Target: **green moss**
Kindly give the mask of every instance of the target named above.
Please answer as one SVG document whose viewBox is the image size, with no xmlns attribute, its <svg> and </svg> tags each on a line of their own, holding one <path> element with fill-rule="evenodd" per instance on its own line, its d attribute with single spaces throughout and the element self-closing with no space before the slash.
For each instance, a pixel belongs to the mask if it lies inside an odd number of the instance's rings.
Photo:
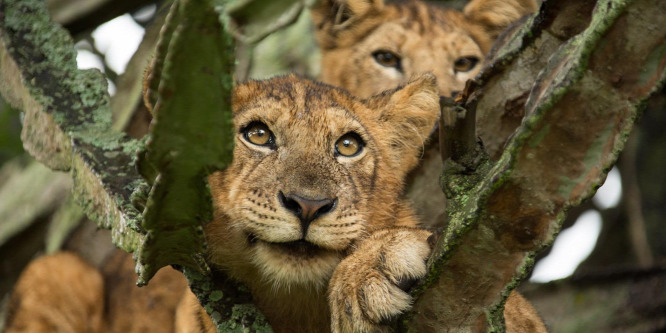
<svg viewBox="0 0 666 333">
<path fill-rule="evenodd" d="M 109 100 L 105 77 L 97 70 L 78 71 L 76 63 L 76 53 L 72 39 L 65 30 L 51 22 L 45 5 L 40 1 L 29 0 L 25 1 L 8 1 L 5 5 L 6 10 L 2 27 L 9 35 L 5 40 L 10 54 L 19 67 L 25 84 L 34 99 L 41 104 L 46 112 L 51 113 L 56 123 L 66 132 L 82 130 L 81 126 L 103 130 L 107 129 L 110 124 Z"/>
<path fill-rule="evenodd" d="M 203 274 L 190 268 L 183 267 L 183 272 L 187 279 L 193 292 L 200 301 L 202 305 L 218 328 L 218 332 L 243 332 L 247 330 L 251 332 L 270 332 L 272 331 L 264 316 L 251 301 L 251 297 L 247 288 L 230 279 L 219 277 L 215 279 L 211 276 L 210 272 Z"/>
<path fill-rule="evenodd" d="M 243 304 L 238 304 L 233 306 L 231 320 L 225 322 L 217 326 L 218 332 L 255 332 L 259 333 L 266 332 L 274 332 L 263 315 L 254 306 Z"/>
<path fill-rule="evenodd" d="M 233 123 L 231 113 L 231 90 L 233 86 L 234 45 L 232 37 L 223 29 L 210 1 L 183 1 L 172 7 L 161 39 L 158 43 L 157 68 L 162 70 L 154 76 L 160 79 L 154 122 L 151 128 L 151 136 L 146 148 L 147 154 L 142 158 L 140 165 L 144 176 L 157 176 L 146 204 L 142 226 L 148 233 L 147 239 L 139 254 L 141 279 L 148 281 L 158 268 L 168 264 L 184 265 L 205 272 L 203 260 L 194 259 L 203 256 L 205 241 L 200 227 L 212 219 L 212 198 L 205 179 L 208 173 L 224 168 L 231 160 L 234 141 Z"/>
<path fill-rule="evenodd" d="M 444 171 L 441 178 L 443 189 L 447 196 L 447 228 L 436 245 L 428 261 L 428 272 L 422 282 L 410 292 L 415 299 L 424 292 L 439 279 L 446 263 L 457 248 L 462 237 L 472 228 L 476 226 L 479 217 L 477 213 L 478 207 L 476 200 L 486 178 L 493 164 L 484 152 L 477 152 L 480 154 L 473 172 L 449 159 L 444 164 Z M 407 314 L 400 320 L 403 324 L 408 322 L 411 314 Z"/>
<path fill-rule="evenodd" d="M 598 47 L 602 37 L 616 19 L 625 10 L 626 2 L 608 0 L 600 3 L 590 26 L 585 32 L 573 38 L 552 57 L 538 79 L 538 85 L 544 90 L 538 94 L 539 98 L 531 98 L 526 108 L 530 112 L 523 121 L 521 126 L 510 140 L 504 152 L 495 166 L 477 174 L 478 178 L 462 173 L 455 167 L 446 169 L 441 181 L 449 202 L 447 208 L 449 228 L 440 240 L 429 262 L 429 270 L 425 281 L 413 295 L 418 296 L 443 274 L 442 270 L 454 251 L 462 251 L 458 243 L 471 228 L 479 226 L 475 232 L 483 233 L 488 224 L 478 225 L 481 216 L 490 213 L 483 210 L 490 196 L 503 186 L 512 176 L 520 161 L 517 157 L 527 147 L 537 148 L 551 133 L 550 124 L 544 124 L 548 112 L 553 112 L 562 98 L 586 76 L 590 55 Z M 504 287 L 500 300 L 486 309 L 490 332 L 501 332 L 505 330 L 503 316 L 503 304 L 511 291 L 528 274 L 534 263 L 534 253 L 530 253 L 518 268 L 511 282 Z M 587 169 L 600 162 L 605 163 L 614 159 L 615 154 L 606 160 L 602 160 L 602 146 L 608 141 L 608 137 L 615 128 L 607 127 L 588 150 L 583 162 Z M 557 211 L 549 235 L 556 234 L 566 214 L 568 206 Z M 583 179 L 572 179 L 562 186 L 568 186 L 561 194 L 568 198 L 572 188 L 580 183 Z M 410 317 L 402 319 L 404 327 L 409 327 L 405 323 Z M 483 247 L 485 244 L 474 244 L 469 246 Z M 491 231 L 488 239 L 493 239 Z"/>
<path fill-rule="evenodd" d="M 211 301 L 218 301 L 222 299 L 223 295 L 224 295 L 222 291 L 218 290 L 213 290 L 209 295 L 209 297 Z"/>
<path fill-rule="evenodd" d="M 497 332 L 501 333 L 506 331 L 504 316 L 504 307 L 507 299 L 513 290 L 515 290 L 521 282 L 527 277 L 528 277 L 534 266 L 537 252 L 531 252 L 526 255 L 525 259 L 510 282 L 506 285 L 502 291 L 498 302 L 490 306 L 486 312 L 486 316 L 488 325 L 488 332 Z"/>
<path fill-rule="evenodd" d="M 133 152 L 139 143 L 119 133 L 109 131 L 111 120 L 106 78 L 97 70 L 78 70 L 73 42 L 65 30 L 50 21 L 45 3 L 33 0 L 19 1 L 8 0 L 3 3 L 4 19 L 1 24 L 3 43 L 20 73 L 22 86 L 10 86 L 19 97 L 20 108 L 37 102 L 41 109 L 31 106 L 26 113 L 22 138 L 26 147 L 42 161 L 54 168 L 67 169 L 71 167 L 75 181 L 74 195 L 87 214 L 103 228 L 111 228 L 114 243 L 127 251 L 133 251 L 140 242 L 140 236 L 135 232 L 140 213 L 131 205 L 130 196 L 133 190 L 125 184 L 139 185 L 141 181 L 133 169 Z M 5 63 L 2 70 L 10 70 L 10 63 Z"/>
<path fill-rule="evenodd" d="M 535 148 L 539 146 L 545 137 L 546 137 L 550 130 L 550 124 L 547 124 L 542 128 L 534 135 L 533 136 L 528 144 L 529 148 Z"/>
</svg>

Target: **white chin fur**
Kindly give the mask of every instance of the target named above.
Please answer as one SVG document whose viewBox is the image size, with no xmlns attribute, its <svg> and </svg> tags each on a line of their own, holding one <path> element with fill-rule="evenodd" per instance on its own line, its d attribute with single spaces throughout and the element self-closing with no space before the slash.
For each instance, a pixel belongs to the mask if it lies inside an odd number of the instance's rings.
<svg viewBox="0 0 666 333">
<path fill-rule="evenodd" d="M 325 287 L 332 274 L 334 269 L 341 260 L 340 254 L 335 252 L 323 251 L 318 255 L 314 256 L 298 256 L 290 255 L 283 251 L 277 249 L 272 245 L 260 242 L 255 245 L 252 261 L 255 266 L 258 267 L 264 278 L 269 282 L 273 284 L 274 288 L 288 288 L 295 285 L 318 287 Z"/>
</svg>

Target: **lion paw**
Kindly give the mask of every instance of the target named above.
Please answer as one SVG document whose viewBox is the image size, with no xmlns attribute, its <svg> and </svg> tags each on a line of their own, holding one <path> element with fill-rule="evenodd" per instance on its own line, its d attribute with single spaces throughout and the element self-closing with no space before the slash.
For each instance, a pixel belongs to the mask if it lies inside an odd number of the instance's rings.
<svg viewBox="0 0 666 333">
<path fill-rule="evenodd" d="M 333 274 L 329 287 L 329 303 L 331 310 L 331 324 L 332 332 L 381 332 L 389 330 L 388 322 L 411 307 L 411 296 L 406 292 L 411 284 L 425 275 L 426 271 L 425 261 L 432 250 L 427 241 L 431 233 L 425 230 L 406 228 L 380 230 L 362 242 L 355 251 L 338 265 Z"/>
</svg>

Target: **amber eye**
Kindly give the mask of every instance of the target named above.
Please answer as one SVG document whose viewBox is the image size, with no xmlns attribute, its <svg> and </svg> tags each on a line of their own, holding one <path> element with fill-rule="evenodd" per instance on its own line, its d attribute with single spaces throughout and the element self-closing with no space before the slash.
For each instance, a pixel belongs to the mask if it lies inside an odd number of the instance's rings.
<svg viewBox="0 0 666 333">
<path fill-rule="evenodd" d="M 252 122 L 242 130 L 243 135 L 246 140 L 251 143 L 256 145 L 265 146 L 272 145 L 274 142 L 274 138 L 273 134 L 264 123 L 258 122 Z"/>
<path fill-rule="evenodd" d="M 459 58 L 455 61 L 454 66 L 454 70 L 456 73 L 461 72 L 467 72 L 474 68 L 477 64 L 479 62 L 479 58 L 473 56 L 470 56 L 466 57 Z"/>
<path fill-rule="evenodd" d="M 372 53 L 372 55 L 376 62 L 385 67 L 395 68 L 400 71 L 402 70 L 401 65 L 401 58 L 393 52 L 383 50 L 379 50 Z"/>
<path fill-rule="evenodd" d="M 347 157 L 352 157 L 358 155 L 362 151 L 364 143 L 358 134 L 351 132 L 342 136 L 335 144 L 335 148 L 336 154 Z"/>
</svg>

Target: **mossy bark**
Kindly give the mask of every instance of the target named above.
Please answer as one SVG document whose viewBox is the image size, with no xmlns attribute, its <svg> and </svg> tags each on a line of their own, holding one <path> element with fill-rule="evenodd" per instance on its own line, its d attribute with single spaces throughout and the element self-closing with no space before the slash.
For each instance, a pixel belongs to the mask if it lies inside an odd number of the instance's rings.
<svg viewBox="0 0 666 333">
<path fill-rule="evenodd" d="M 139 242 L 138 223 L 140 212 L 131 205 L 130 196 L 134 186 L 142 181 L 135 170 L 132 155 L 140 143 L 110 130 L 111 117 L 105 77 L 95 70 L 79 71 L 76 66 L 75 53 L 71 37 L 61 28 L 51 22 L 44 4 L 38 1 L 1 1 L 0 5 L 1 27 L 0 65 L 2 76 L 0 90 L 6 100 L 24 113 L 22 137 L 25 149 L 40 161 L 55 170 L 71 171 L 74 177 L 74 191 L 80 203 L 87 207 L 87 214 L 96 216 L 100 225 L 114 230 L 114 243 L 128 251 L 134 251 Z"/>
<path fill-rule="evenodd" d="M 477 171 L 462 170 L 457 166 L 445 174 L 446 185 L 449 190 L 448 228 L 440 239 L 429 262 L 429 277 L 414 293 L 417 298 L 412 311 L 403 322 L 405 331 L 426 332 L 433 327 L 455 331 L 472 331 L 484 317 L 489 331 L 504 331 L 502 304 L 509 293 L 530 270 L 533 264 L 534 252 L 550 244 L 557 233 L 568 209 L 591 196 L 604 180 L 607 172 L 616 160 L 643 106 L 642 102 L 661 86 L 666 75 L 666 55 L 662 50 L 666 37 L 666 28 L 660 26 L 658 17 L 666 16 L 666 7 L 659 0 L 611 1 L 598 2 L 585 30 L 565 42 L 555 53 L 540 61 L 546 65 L 536 77 L 526 98 L 522 123 L 512 135 L 497 161 L 489 168 L 480 167 Z M 498 109 L 485 109 L 484 98 L 492 98 L 491 92 L 499 82 L 492 75 L 506 76 L 510 67 L 505 65 L 502 70 L 491 69 L 479 87 L 485 92 L 479 99 L 477 112 L 491 114 Z M 525 42 L 533 39 L 534 33 L 529 28 L 534 19 L 511 38 Z M 501 51 L 497 62 L 507 61 L 501 57 L 520 58 L 529 48 L 517 47 L 515 57 L 510 50 Z M 502 86 L 519 86 L 525 79 L 517 75 L 512 83 L 502 82 Z M 539 14 L 553 10 L 546 1 Z M 621 45 L 632 39 L 631 45 Z"/>
<path fill-rule="evenodd" d="M 223 167 L 231 159 L 232 142 L 231 99 L 233 60 L 233 42 L 220 23 L 220 12 L 214 10 L 212 2 L 182 1 L 173 7 L 176 12 L 180 9 L 165 48 L 164 61 L 160 71 L 156 110 L 158 116 L 147 149 L 144 140 L 133 139 L 111 128 L 111 115 L 105 78 L 96 70 L 81 71 L 76 68 L 75 53 L 71 38 L 62 28 L 51 22 L 43 2 L 2 0 L 0 4 L 0 72 L 3 78 L 0 87 L 3 97 L 25 114 L 22 138 L 26 149 L 41 162 L 56 170 L 69 171 L 73 180 L 75 197 L 86 213 L 101 227 L 111 229 L 114 244 L 128 252 L 138 251 L 140 282 L 146 283 L 158 268 L 170 264 L 182 267 L 206 307 L 220 326 L 231 325 L 240 328 L 249 321 L 254 321 L 256 327 L 269 329 L 257 311 L 250 311 L 252 303 L 237 300 L 250 294 L 234 284 L 228 284 L 235 292 L 213 287 L 211 274 L 203 260 L 205 245 L 200 226 L 212 216 L 211 200 L 205 180 L 207 174 Z M 137 171 L 135 153 L 144 150 L 144 170 L 154 170 L 145 181 Z M 200 56 L 199 61 L 191 61 L 191 50 L 196 50 Z M 243 312 L 234 305 L 243 306 Z"/>
</svg>

